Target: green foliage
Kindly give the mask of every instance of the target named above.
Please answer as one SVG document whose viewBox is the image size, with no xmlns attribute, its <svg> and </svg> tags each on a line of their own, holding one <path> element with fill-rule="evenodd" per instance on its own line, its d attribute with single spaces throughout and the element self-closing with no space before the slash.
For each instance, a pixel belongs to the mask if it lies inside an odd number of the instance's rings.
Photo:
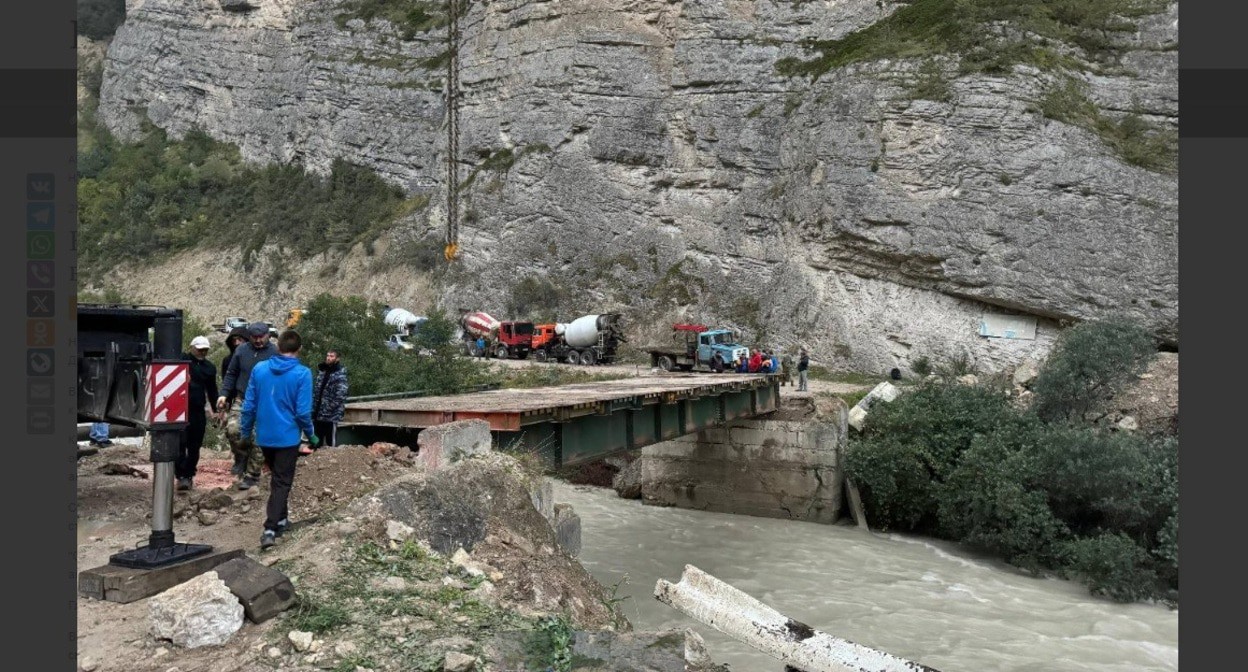
<svg viewBox="0 0 1248 672">
<path fill-rule="evenodd" d="M 911 367 L 915 374 L 925 377 L 931 374 L 933 370 L 929 357 L 924 355 L 917 358 L 912 362 Z"/>
<path fill-rule="evenodd" d="M 350 623 L 350 614 L 343 605 L 334 600 L 316 596 L 306 591 L 302 590 L 297 593 L 295 603 L 286 616 L 285 624 L 289 629 L 315 633 L 324 633 Z"/>
<path fill-rule="evenodd" d="M 112 37 L 116 30 L 124 22 L 126 0 L 77 0 L 77 17 L 76 24 L 77 34 L 93 40 L 100 40 Z"/>
<path fill-rule="evenodd" d="M 1155 439 L 1139 434 L 1107 431 L 1090 424 L 1075 424 L 1082 414 L 1065 412 L 1074 399 L 1087 408 L 1089 399 L 1110 393 L 1137 371 L 1151 350 L 1151 340 L 1123 323 L 1086 325 L 1068 332 L 1041 371 L 1052 398 L 1046 414 L 1017 411 L 999 390 L 948 383 L 922 385 L 891 403 L 874 406 L 860 437 L 851 442 L 847 455 L 847 473 L 859 487 L 872 525 L 936 535 L 974 545 L 1031 571 L 1049 570 L 1086 582 L 1094 593 L 1122 601 L 1162 596 L 1178 587 L 1178 444 L 1175 438 Z"/>
<path fill-rule="evenodd" d="M 239 247 L 253 255 L 268 242 L 285 245 L 291 255 L 307 256 L 369 240 L 420 203 L 405 200 L 403 190 L 384 182 L 376 173 L 337 159 L 327 179 L 306 172 L 299 166 L 272 165 L 256 167 L 244 164 L 236 147 L 217 142 L 198 130 L 188 133 L 182 141 L 169 141 L 163 131 L 150 126 L 137 144 L 120 143 L 99 125 L 87 129 L 87 148 L 79 163 L 80 264 L 89 276 L 124 261 L 147 262 L 166 254 L 204 245 Z"/>
<path fill-rule="evenodd" d="M 963 72 L 1006 73 L 1016 64 L 1026 63 L 1045 68 L 1078 66 L 1072 60 L 1059 57 L 1047 46 L 1051 41 L 1077 45 L 1089 60 L 1105 61 L 1116 57 L 1118 50 L 1109 39 L 1111 33 L 1134 29 L 1132 24 L 1118 17 L 1137 18 L 1160 10 L 1159 0 L 915 0 L 883 19 L 837 40 L 808 40 L 804 46 L 819 53 L 814 59 L 783 58 L 775 66 L 781 75 L 818 77 L 833 69 L 859 62 L 953 54 L 961 56 Z M 995 27 L 1004 23 L 1012 28 L 1004 33 Z"/>
<path fill-rule="evenodd" d="M 528 657 L 528 663 L 531 669 L 550 670 L 557 672 L 567 672 L 572 669 L 572 654 L 573 632 L 570 622 L 563 616 L 550 616 L 539 621 L 536 628 L 525 642 L 525 651 Z"/>
<path fill-rule="evenodd" d="M 1120 321 L 1081 323 L 1064 333 L 1033 385 L 1035 396 L 1033 408 L 1040 417 L 1048 421 L 1083 421 L 1102 408 L 1118 387 L 1144 371 L 1155 352 L 1155 345 L 1149 332 L 1136 324 Z"/>
<path fill-rule="evenodd" d="M 1074 540 L 1066 544 L 1064 548 L 1069 557 L 1068 570 L 1071 575 L 1082 578 L 1089 586 L 1092 593 L 1105 596 L 1118 601 L 1134 601 L 1155 596 L 1158 579 L 1156 573 L 1150 566 L 1148 552 L 1123 533 L 1107 533 L 1099 536 Z"/>
<path fill-rule="evenodd" d="M 370 303 L 359 297 L 341 298 L 322 293 L 311 300 L 298 328 L 304 343 L 303 362 L 313 369 L 323 360 L 325 352 L 331 348 L 338 351 L 348 371 L 351 396 L 416 391 L 432 394 L 450 393 L 495 381 L 489 371 L 474 360 L 456 356 L 456 345 L 451 340 L 455 330 L 455 324 L 440 311 L 432 311 L 413 342 L 417 347 L 410 351 L 390 351 L 385 343 L 394 330 L 383 322 L 384 311 L 379 303 Z M 419 354 L 423 348 L 429 354 Z"/>
<path fill-rule="evenodd" d="M 1116 154 L 1129 164 L 1159 172 L 1173 172 L 1177 167 L 1177 132 L 1163 128 L 1144 120 L 1137 110 L 1118 119 L 1106 117 L 1088 96 L 1087 85 L 1071 77 L 1064 77 L 1047 89 L 1037 104 L 1039 112 L 1047 118 L 1066 123 L 1095 132 Z"/>
<path fill-rule="evenodd" d="M 563 286 L 552 281 L 547 276 L 526 275 L 513 286 L 507 309 L 508 313 L 518 319 L 526 319 L 539 323 L 547 323 L 556 321 L 561 306 L 567 298 L 567 291 Z"/>
<path fill-rule="evenodd" d="M 387 21 L 400 31 L 404 41 L 412 41 L 418 34 L 425 33 L 445 27 L 450 19 L 446 9 L 448 3 L 423 0 L 353 0 L 343 5 L 344 11 L 335 15 L 336 25 L 341 29 L 346 29 L 348 20 L 359 19 L 367 23 L 377 19 Z M 466 4 L 466 0 L 458 0 L 461 4 Z"/>
<path fill-rule="evenodd" d="M 922 99 L 940 102 L 947 102 L 951 99 L 952 95 L 949 81 L 936 60 L 927 60 L 921 67 L 917 78 L 907 87 L 906 92 L 909 98 L 913 100 Z"/>
</svg>

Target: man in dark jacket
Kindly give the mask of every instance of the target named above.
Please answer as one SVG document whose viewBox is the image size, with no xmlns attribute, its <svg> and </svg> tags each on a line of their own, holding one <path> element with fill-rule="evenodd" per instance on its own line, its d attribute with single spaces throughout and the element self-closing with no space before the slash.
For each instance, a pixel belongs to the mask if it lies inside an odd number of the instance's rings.
<svg viewBox="0 0 1248 672">
<path fill-rule="evenodd" d="M 313 417 L 316 436 L 320 437 L 324 446 L 336 446 L 336 426 L 344 416 L 348 387 L 347 371 L 341 362 L 337 351 L 331 350 L 326 353 L 325 361 L 317 366 L 319 371 L 314 389 L 313 408 Z"/>
<path fill-rule="evenodd" d="M 302 434 L 306 434 L 310 444 L 315 448 L 320 444 L 312 423 L 312 373 L 297 359 L 301 344 L 299 333 L 287 329 L 279 336 L 277 348 L 281 353 L 255 365 L 246 390 L 240 416 L 241 435 L 250 440 L 253 430 L 255 434 L 254 444 L 258 446 L 271 473 L 271 485 L 261 542 L 262 549 L 272 546 L 289 525 L 288 500 L 296 470 Z"/>
<path fill-rule="evenodd" d="M 226 343 L 229 352 L 222 360 L 219 372 L 223 382 L 226 374 L 229 368 L 229 364 L 238 346 L 248 340 L 247 327 L 236 327 L 227 334 Z"/>
<path fill-rule="evenodd" d="M 208 410 L 211 403 L 218 395 L 215 366 L 206 358 L 211 345 L 205 336 L 196 336 L 191 342 L 190 352 L 183 356 L 189 362 L 188 407 L 188 425 L 182 433 L 179 455 L 175 463 L 175 472 L 178 490 L 191 490 L 195 477 L 206 430 Z"/>
<path fill-rule="evenodd" d="M 252 370 L 257 364 L 279 353 L 278 348 L 271 342 L 269 328 L 264 322 L 254 322 L 247 327 L 249 344 L 239 345 L 231 358 L 216 405 L 219 414 L 229 414 L 226 434 L 235 458 L 235 471 L 241 471 L 242 479 L 237 483 L 238 490 L 247 490 L 258 483 L 263 465 L 263 454 L 241 431 L 239 407 L 233 402 L 245 395 Z"/>
<path fill-rule="evenodd" d="M 800 350 L 800 356 L 797 368 L 799 380 L 797 391 L 808 391 L 808 377 L 809 359 L 807 351 L 804 348 Z"/>
</svg>

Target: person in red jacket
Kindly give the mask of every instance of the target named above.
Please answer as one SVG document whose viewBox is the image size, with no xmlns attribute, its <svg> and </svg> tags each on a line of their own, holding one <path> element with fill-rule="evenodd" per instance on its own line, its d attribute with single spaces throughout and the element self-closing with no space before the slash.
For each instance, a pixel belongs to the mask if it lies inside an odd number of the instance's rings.
<svg viewBox="0 0 1248 672">
<path fill-rule="evenodd" d="M 755 349 L 752 354 L 749 361 L 748 369 L 750 373 L 756 373 L 760 371 L 762 364 L 762 356 L 759 350 Z"/>
</svg>

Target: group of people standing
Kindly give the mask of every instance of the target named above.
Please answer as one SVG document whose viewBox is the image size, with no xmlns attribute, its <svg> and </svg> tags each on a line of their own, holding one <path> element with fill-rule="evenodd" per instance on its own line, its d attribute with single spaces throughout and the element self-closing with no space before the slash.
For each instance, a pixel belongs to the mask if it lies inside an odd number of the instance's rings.
<svg viewBox="0 0 1248 672">
<path fill-rule="evenodd" d="M 776 353 L 770 350 L 753 349 L 749 357 L 740 359 L 733 362 L 733 369 L 739 373 L 776 373 L 782 370 L 787 379 L 793 367 L 792 357 L 787 355 L 783 364 Z M 800 357 L 797 363 L 798 383 L 797 391 L 801 392 L 808 391 L 808 380 L 809 358 L 806 348 L 801 348 L 799 353 Z"/>
<path fill-rule="evenodd" d="M 285 330 L 274 344 L 268 326 L 262 322 L 232 330 L 227 337 L 228 354 L 221 362 L 221 386 L 218 392 L 216 367 L 206 359 L 211 345 L 206 337 L 196 336 L 185 358 L 190 362 L 189 417 L 175 469 L 178 490 L 192 489 L 209 415 L 226 428 L 226 437 L 235 461 L 231 472 L 239 478 L 234 487 L 245 491 L 257 485 L 265 466 L 272 476 L 261 548 L 272 546 L 289 524 L 287 504 L 299 455 L 309 454 L 321 446 L 336 446 L 336 429 L 343 416 L 348 390 L 347 372 L 336 350 L 328 351 L 314 382 L 311 370 L 298 361 L 303 341 L 295 330 Z M 308 447 L 302 446 L 305 435 Z"/>
</svg>

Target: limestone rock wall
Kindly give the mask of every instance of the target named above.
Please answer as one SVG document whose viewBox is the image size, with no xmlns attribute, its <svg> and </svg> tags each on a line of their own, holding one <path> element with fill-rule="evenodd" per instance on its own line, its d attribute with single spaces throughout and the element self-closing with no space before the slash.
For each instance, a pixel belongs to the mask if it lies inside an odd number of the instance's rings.
<svg viewBox="0 0 1248 672">
<path fill-rule="evenodd" d="M 778 76 L 777 59 L 805 55 L 799 40 L 836 38 L 877 21 L 899 5 L 868 0 L 793 3 L 738 0 L 499 0 L 470 3 L 463 24 L 461 179 L 471 179 L 463 200 L 462 265 L 439 278 L 438 301 L 507 315 L 520 278 L 549 279 L 561 314 L 627 308 L 641 338 L 659 334 L 673 318 L 733 324 L 766 344 L 812 347 L 816 361 L 860 369 L 904 368 L 920 354 L 936 360 L 967 352 L 986 369 L 999 369 L 1047 349 L 1064 320 L 1124 315 L 1144 321 L 1162 338 L 1177 344 L 1177 178 L 1124 163 L 1095 133 L 1042 117 L 1035 104 L 1055 75 L 1020 66 L 1010 76 L 957 75 L 951 63 L 948 101 L 915 100 L 904 92 L 916 76 L 917 63 L 879 60 L 832 71 L 815 82 Z M 254 0 L 246 11 L 227 11 L 215 0 L 135 0 L 108 53 L 100 117 L 120 134 L 133 136 L 145 118 L 176 136 L 194 127 L 239 146 L 250 161 L 297 161 L 322 172 L 339 156 L 371 168 L 410 191 L 433 194 L 433 205 L 403 226 L 397 237 L 439 236 L 444 224 L 444 36 L 441 29 L 406 36 L 383 21 L 336 20 L 347 4 L 338 0 Z M 1156 124 L 1177 125 L 1177 3 L 1118 38 L 1130 48 L 1114 73 L 1085 75 L 1091 98 L 1106 116 L 1134 111 Z M 1018 311 L 1041 319 L 1037 340 L 1004 342 L 975 335 L 983 311 Z"/>
</svg>

